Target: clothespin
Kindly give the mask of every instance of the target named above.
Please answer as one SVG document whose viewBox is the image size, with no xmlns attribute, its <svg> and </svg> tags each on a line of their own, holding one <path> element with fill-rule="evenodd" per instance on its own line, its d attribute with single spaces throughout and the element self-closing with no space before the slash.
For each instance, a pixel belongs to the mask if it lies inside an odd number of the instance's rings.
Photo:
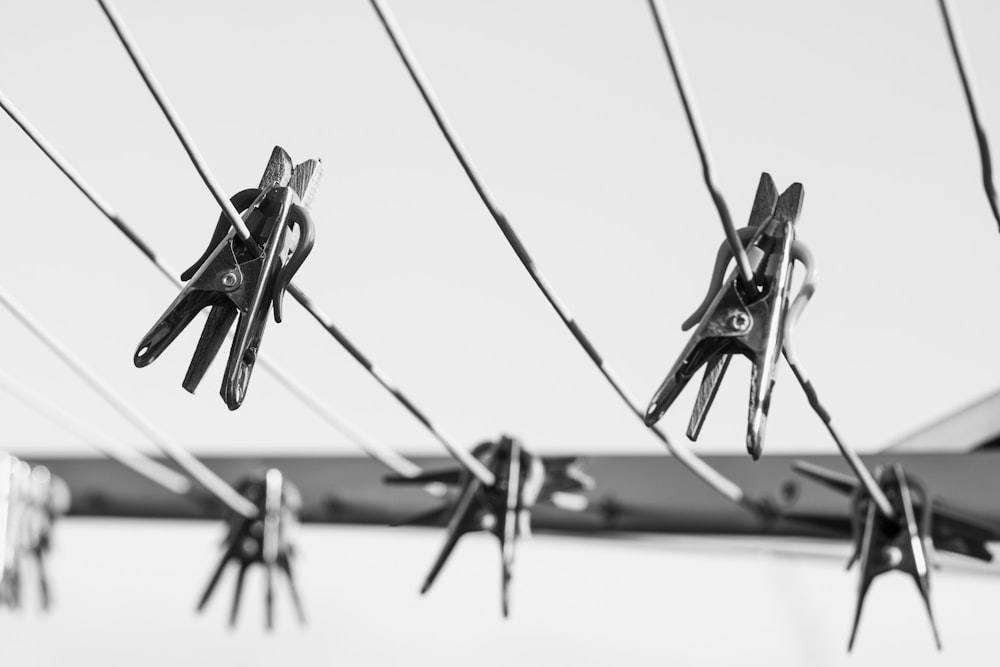
<svg viewBox="0 0 1000 667">
<path fill-rule="evenodd" d="M 32 466 L 27 484 L 22 527 L 23 534 L 22 543 L 24 555 L 33 560 L 38 579 L 40 604 L 43 610 L 49 609 L 51 599 L 46 560 L 52 547 L 52 535 L 56 521 L 68 511 L 71 497 L 69 489 L 64 480 L 57 476 L 53 476 L 45 466 Z"/>
<path fill-rule="evenodd" d="M 795 226 L 803 201 L 802 184 L 795 183 L 779 196 L 771 176 L 765 173 L 761 177 L 747 228 L 738 231 L 741 243 L 745 243 L 753 273 L 753 284 L 747 284 L 735 270 L 723 282 L 722 277 L 732 255 L 727 243 L 720 248 L 709 293 L 701 306 L 683 326 L 684 331 L 697 322 L 693 335 L 651 400 L 645 416 L 646 426 L 652 426 L 663 416 L 699 368 L 705 366 L 705 373 L 686 433 L 691 440 L 696 440 L 733 354 L 742 354 L 752 362 L 747 436 L 746 441 L 748 451 L 755 460 L 761 454 L 768 410 L 783 339 L 784 323 L 788 308 L 795 246 Z"/>
<path fill-rule="evenodd" d="M 227 565 L 231 562 L 239 566 L 229 624 L 235 626 L 247 569 L 253 564 L 264 565 L 266 581 L 266 627 L 272 630 L 274 622 L 274 590 L 276 570 L 282 571 L 287 579 L 291 595 L 300 623 L 305 623 L 305 615 L 293 574 L 292 563 L 294 548 L 291 539 L 301 505 L 301 497 L 296 487 L 285 480 L 278 469 L 270 469 L 265 472 L 253 474 L 241 481 L 235 488 L 256 505 L 259 511 L 258 516 L 251 520 L 238 514 L 231 517 L 227 536 L 224 541 L 224 552 L 199 602 L 197 610 L 202 611 L 207 604 Z"/>
<path fill-rule="evenodd" d="M 888 571 L 897 570 L 910 574 L 917 585 L 928 612 L 937 648 L 941 646 L 929 599 L 929 566 L 934 549 L 950 552 L 988 562 L 993 558 L 987 547 L 987 542 L 1000 540 L 1000 528 L 929 495 L 921 483 L 905 473 L 900 465 L 876 468 L 874 476 L 895 510 L 896 519 L 888 519 L 881 513 L 855 478 L 799 460 L 793 467 L 796 472 L 842 494 L 851 496 L 851 525 L 855 548 L 848 567 L 858 562 L 861 568 L 859 594 L 849 648 L 853 646 L 865 596 L 874 578 Z"/>
<path fill-rule="evenodd" d="M 502 611 L 505 618 L 509 612 L 509 584 L 512 574 L 515 544 L 518 537 L 530 535 L 530 512 L 537 502 L 552 502 L 561 494 L 571 498 L 575 493 L 592 487 L 594 481 L 581 471 L 575 459 L 565 458 L 554 459 L 548 462 L 526 450 L 519 440 L 503 435 L 498 441 L 479 444 L 472 453 L 495 475 L 496 483 L 488 488 L 479 479 L 463 470 L 432 471 L 410 478 L 390 476 L 385 481 L 395 484 L 416 484 L 441 483 L 460 488 L 452 507 L 437 508 L 408 522 L 447 520 L 446 541 L 421 589 L 422 595 L 429 590 L 461 537 L 470 532 L 489 531 L 499 539 L 501 551 L 502 591 Z M 580 506 L 580 502 L 568 501 L 569 505 Z"/>
<path fill-rule="evenodd" d="M 15 609 L 21 607 L 21 557 L 22 553 L 20 521 L 23 511 L 23 503 L 25 464 L 15 457 L 0 452 L 0 605 Z"/>
<path fill-rule="evenodd" d="M 290 157 L 282 148 L 275 146 L 258 188 L 245 190 L 231 198 L 233 205 L 241 212 L 252 239 L 242 240 L 222 214 L 206 251 L 180 278 L 188 282 L 174 301 L 139 343 L 134 358 L 136 367 L 144 367 L 154 361 L 203 308 L 211 307 L 210 313 L 182 384 L 185 389 L 193 393 L 222 345 L 234 321 L 238 321 L 220 392 L 230 410 L 236 410 L 242 403 L 259 350 L 268 312 L 273 307 L 275 321 L 282 322 L 282 295 L 313 247 L 315 233 L 308 209 L 321 176 L 321 161 L 310 160 L 294 166 Z"/>
<path fill-rule="evenodd" d="M 856 548 L 851 564 L 858 561 L 860 568 L 860 581 L 857 605 L 848 650 L 853 648 L 865 597 L 873 580 L 880 575 L 893 570 L 904 572 L 913 577 L 926 607 L 937 647 L 942 648 L 930 604 L 929 569 L 926 537 L 930 534 L 932 514 L 931 501 L 921 485 L 906 477 L 901 466 L 897 464 L 889 468 L 876 467 L 875 477 L 898 513 L 898 520 L 891 520 L 881 515 L 867 494 L 857 494 L 852 501 L 852 522 Z"/>
<path fill-rule="evenodd" d="M 938 551 L 946 551 L 985 562 L 992 562 L 993 556 L 988 547 L 989 542 L 1000 541 L 1000 527 L 951 504 L 940 498 L 932 498 L 929 503 L 931 508 L 931 520 L 929 536 L 934 549 Z M 840 494 L 852 498 L 864 493 L 864 489 L 854 476 L 827 469 L 806 461 L 797 461 L 792 465 L 795 472 Z M 923 497 L 918 494 L 913 498 L 918 514 L 923 511 Z M 912 476 L 908 476 L 912 487 L 914 483 Z"/>
</svg>

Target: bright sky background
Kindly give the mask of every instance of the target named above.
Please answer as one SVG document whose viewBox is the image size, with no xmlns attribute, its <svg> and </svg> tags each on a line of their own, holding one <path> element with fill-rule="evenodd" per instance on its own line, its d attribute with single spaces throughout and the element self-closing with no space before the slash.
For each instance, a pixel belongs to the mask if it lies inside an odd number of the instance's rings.
<svg viewBox="0 0 1000 667">
<path fill-rule="evenodd" d="M 274 143 L 296 158 L 323 157 L 327 174 L 313 209 L 319 242 L 297 281 L 417 404 L 463 445 L 507 431 L 538 451 L 658 452 L 662 448 L 617 400 L 534 287 L 467 182 L 366 2 L 244 2 L 238 12 L 222 1 L 118 2 L 119 10 L 223 186 L 233 192 L 256 183 Z M 717 179 L 738 222 L 745 221 L 761 170 L 770 171 L 781 189 L 798 179 L 807 191 L 799 236 L 820 259 L 822 284 L 798 331 L 799 352 L 844 435 L 862 451 L 873 450 L 995 388 L 994 286 L 1000 281 L 1000 239 L 982 193 L 973 135 L 935 2 L 669 3 L 668 9 L 714 159 Z M 533 256 L 611 365 L 644 406 L 688 338 L 678 327 L 702 297 L 721 232 L 645 2 L 393 2 L 397 17 L 459 134 Z M 353 448 L 258 369 L 243 408 L 230 414 L 217 395 L 221 360 L 193 398 L 179 387 L 198 334 L 195 325 L 147 370 L 132 367 L 134 346 L 175 296 L 175 290 L 47 161 L 13 124 L 0 119 L 0 175 L 8 220 L 0 283 L 156 424 L 196 452 L 355 452 Z M 164 258 L 180 270 L 202 253 L 217 215 L 213 203 L 95 3 L 47 0 L 7 6 L 0 29 L 0 87 Z M 440 452 L 423 429 L 293 302 L 284 325 L 269 324 L 263 350 L 360 427 L 405 452 Z M 138 444 L 142 439 L 4 313 L 3 369 L 103 428 Z M 995 39 L 1000 6 L 984 1 L 955 3 L 986 125 L 1000 135 L 1000 48 Z M 785 367 L 780 369 L 764 452 L 831 452 L 832 445 Z M 749 371 L 741 359 L 728 376 L 696 451 L 742 453 Z M 0 396 L 4 419 L 0 445 L 25 453 L 82 451 L 73 437 Z M 681 439 L 692 398 L 687 392 L 664 423 Z"/>
</svg>

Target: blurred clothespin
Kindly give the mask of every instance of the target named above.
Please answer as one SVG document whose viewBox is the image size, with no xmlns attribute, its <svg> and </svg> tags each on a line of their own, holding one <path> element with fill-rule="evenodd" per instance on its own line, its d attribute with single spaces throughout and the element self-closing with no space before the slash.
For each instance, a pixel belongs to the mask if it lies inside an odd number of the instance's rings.
<svg viewBox="0 0 1000 667">
<path fill-rule="evenodd" d="M 905 473 L 900 465 L 875 468 L 876 480 L 895 510 L 895 519 L 889 519 L 879 512 L 865 490 L 855 478 L 799 460 L 793 467 L 796 472 L 833 490 L 851 497 L 851 527 L 856 548 L 847 567 L 858 561 L 861 568 L 859 594 L 849 648 L 853 647 L 864 599 L 873 579 L 888 571 L 897 570 L 910 574 L 917 585 L 929 615 L 936 645 L 942 647 L 930 605 L 929 579 L 931 559 L 934 548 L 989 562 L 993 557 L 987 546 L 987 542 L 1000 540 L 1000 528 L 930 496 L 920 482 Z"/>
<path fill-rule="evenodd" d="M 788 310 L 793 263 L 796 251 L 795 227 L 803 202 L 802 184 L 795 183 L 779 196 L 771 176 L 763 173 L 760 180 L 748 226 L 736 233 L 746 248 L 753 272 L 753 284 L 747 284 L 735 270 L 722 280 L 733 253 L 727 243 L 719 249 L 710 289 L 702 304 L 683 326 L 684 331 L 697 323 L 693 335 L 650 402 L 645 417 L 646 426 L 652 426 L 663 416 L 699 368 L 705 365 L 705 373 L 692 413 L 687 433 L 689 439 L 696 440 L 733 354 L 742 354 L 752 362 L 748 422 L 746 441 L 748 451 L 755 460 L 761 454 L 768 410 L 779 358 L 782 351 L 785 318 Z"/>
<path fill-rule="evenodd" d="M 236 410 L 242 403 L 259 350 L 268 312 L 273 307 L 275 321 L 282 321 L 282 301 L 285 290 L 312 249 L 315 233 L 308 209 L 321 177 L 321 162 L 313 159 L 294 166 L 288 153 L 275 146 L 258 188 L 245 190 L 232 197 L 231 202 L 241 212 L 252 237 L 248 240 L 241 239 L 223 214 L 220 218 L 206 252 L 180 277 L 188 282 L 174 301 L 139 343 L 134 358 L 136 367 L 144 367 L 154 361 L 203 308 L 211 307 L 210 313 L 182 384 L 190 392 L 194 392 L 223 343 L 234 321 L 238 321 L 220 392 L 230 410 Z"/>
<path fill-rule="evenodd" d="M 946 551 L 985 562 L 992 562 L 993 556 L 987 545 L 991 542 L 1000 541 L 1000 527 L 951 504 L 940 498 L 931 498 L 929 502 L 932 516 L 929 535 L 935 550 Z M 797 461 L 792 465 L 795 472 L 838 493 L 853 498 L 865 490 L 854 476 L 831 470 L 806 461 Z M 918 494 L 913 500 L 918 512 L 923 511 L 923 496 Z M 912 485 L 913 477 L 907 476 Z"/>
<path fill-rule="evenodd" d="M 25 469 L 26 464 L 15 457 L 0 452 L 0 605 L 15 609 L 21 606 L 21 562 L 22 551 L 20 522 L 23 511 L 23 504 Z"/>
<path fill-rule="evenodd" d="M 26 497 L 25 513 L 23 517 L 23 544 L 26 554 L 34 563 L 38 578 L 40 606 L 44 609 L 48 609 L 51 602 L 51 594 L 48 580 L 47 559 L 52 547 L 52 535 L 56 521 L 67 513 L 70 507 L 71 497 L 68 486 L 62 478 L 55 476 L 44 466 L 35 466 L 31 468 Z"/>
<path fill-rule="evenodd" d="M 887 468 L 877 467 L 874 472 L 876 479 L 897 512 L 897 520 L 891 520 L 883 516 L 867 494 L 856 494 L 852 502 L 852 523 L 856 550 L 848 565 L 859 562 L 860 578 L 857 605 L 848 650 L 853 649 L 865 597 L 872 582 L 876 577 L 890 571 L 897 570 L 911 575 L 918 588 L 927 610 L 936 644 L 940 651 L 941 644 L 930 606 L 929 569 L 927 545 L 932 516 L 931 501 L 921 485 L 906 477 L 901 466 L 897 465 Z"/>
<path fill-rule="evenodd" d="M 196 609 L 202 611 L 212 595 L 227 565 L 231 562 L 239 566 L 230 616 L 230 625 L 234 626 L 237 618 L 247 569 L 254 564 L 263 565 L 265 570 L 266 610 L 266 627 L 272 630 L 274 623 L 274 580 L 278 569 L 287 577 L 291 595 L 300 623 L 305 623 L 305 615 L 293 574 L 292 559 L 295 555 L 291 534 L 297 524 L 297 517 L 302 504 L 301 497 L 296 487 L 284 479 L 282 473 L 276 469 L 270 469 L 265 472 L 253 474 L 240 482 L 235 488 L 255 504 L 260 512 L 252 520 L 237 514 L 231 517 L 227 535 L 224 541 L 224 552 Z"/>
<path fill-rule="evenodd" d="M 385 479 L 391 484 L 418 484 L 439 483 L 460 487 L 457 497 L 452 505 L 430 511 L 405 523 L 447 521 L 446 541 L 423 585 L 421 594 L 429 590 L 461 537 L 470 532 L 481 531 L 492 532 L 500 541 L 502 580 L 502 613 L 506 617 L 509 611 L 509 585 L 512 574 L 515 544 L 518 537 L 530 535 L 530 510 L 539 502 L 544 501 L 568 505 L 575 509 L 586 506 L 586 499 L 573 500 L 576 494 L 593 486 L 593 480 L 583 473 L 575 459 L 567 458 L 554 459 L 548 462 L 526 450 L 519 440 L 503 435 L 498 441 L 479 444 L 472 452 L 496 477 L 494 486 L 486 486 L 476 477 L 463 470 L 448 470 L 426 473 L 410 478 L 392 476 Z"/>
<path fill-rule="evenodd" d="M 2 556 L 2 568 L 0 572 L 0 605 L 16 608 L 22 607 L 22 587 L 24 583 L 25 563 L 29 560 L 33 562 L 39 586 L 39 605 L 46 611 L 50 604 L 50 588 L 47 575 L 46 558 L 51 548 L 53 528 L 56 520 L 67 512 L 70 502 L 69 489 L 62 479 L 55 477 L 43 466 L 32 467 L 27 463 L 11 456 L 3 455 L 0 459 L 0 522 L 0 552 Z"/>
</svg>

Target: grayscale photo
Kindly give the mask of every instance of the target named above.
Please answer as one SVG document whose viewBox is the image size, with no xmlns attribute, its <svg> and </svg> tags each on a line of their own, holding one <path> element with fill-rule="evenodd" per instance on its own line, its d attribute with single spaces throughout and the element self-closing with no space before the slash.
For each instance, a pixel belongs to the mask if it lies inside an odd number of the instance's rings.
<svg viewBox="0 0 1000 667">
<path fill-rule="evenodd" d="M 17 667 L 229 665 L 467 666 L 758 665 L 770 667 L 990 664 L 1000 570 L 1000 351 L 994 287 L 1000 284 L 1000 209 L 992 163 L 1000 148 L 1000 4 L 984 0 L 838 2 L 647 0 L 246 0 L 42 0 L 7 4 L 0 13 L 0 194 L 7 203 L 0 308 L 0 662 Z"/>
</svg>

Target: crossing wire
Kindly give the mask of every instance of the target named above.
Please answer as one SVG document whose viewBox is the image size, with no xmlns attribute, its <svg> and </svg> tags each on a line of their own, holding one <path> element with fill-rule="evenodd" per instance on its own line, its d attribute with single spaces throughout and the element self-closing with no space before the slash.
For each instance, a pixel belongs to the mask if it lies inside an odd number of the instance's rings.
<svg viewBox="0 0 1000 667">
<path fill-rule="evenodd" d="M 152 248 L 122 217 L 68 162 L 4 94 L 0 90 L 0 106 L 42 152 L 110 222 L 132 242 L 174 286 L 179 288 L 182 284 L 177 277 L 179 273 L 155 252 Z M 284 387 L 325 422 L 348 437 L 359 448 L 397 474 L 406 477 L 414 477 L 422 472 L 420 468 L 387 446 L 371 437 L 344 417 L 325 405 L 319 398 L 296 381 L 282 367 L 262 355 L 256 362 L 266 369 Z"/>
<path fill-rule="evenodd" d="M 181 475 L 119 440 L 70 415 L 67 411 L 4 372 L 0 370 L 0 387 L 14 398 L 45 418 L 67 430 L 105 455 L 177 495 L 187 495 L 191 489 L 191 484 L 187 477 Z"/>
<path fill-rule="evenodd" d="M 184 448 L 151 423 L 59 341 L 36 320 L 5 290 L 0 287 L 0 303 L 57 357 L 128 421 L 145 435 L 164 453 L 195 479 L 218 500 L 235 512 L 249 518 L 254 518 L 259 513 L 255 505 Z"/>
</svg>

